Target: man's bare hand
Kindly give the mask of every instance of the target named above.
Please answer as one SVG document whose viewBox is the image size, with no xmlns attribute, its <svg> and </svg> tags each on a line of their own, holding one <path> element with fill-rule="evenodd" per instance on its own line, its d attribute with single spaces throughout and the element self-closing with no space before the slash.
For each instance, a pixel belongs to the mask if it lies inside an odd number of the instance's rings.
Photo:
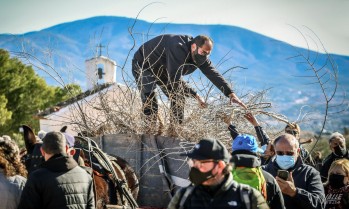
<svg viewBox="0 0 349 209">
<path fill-rule="evenodd" d="M 276 180 L 283 194 L 285 194 L 291 197 L 293 197 L 295 196 L 297 192 L 296 189 L 292 175 L 292 172 L 290 172 L 289 176 L 287 180 L 288 181 L 286 181 L 282 179 L 277 176 L 276 175 Z"/>
<path fill-rule="evenodd" d="M 197 102 L 198 100 L 198 104 L 200 108 L 207 108 L 207 104 L 203 99 L 202 97 L 197 94 L 196 97 Z"/>
<path fill-rule="evenodd" d="M 247 113 L 243 116 L 255 127 L 260 125 L 259 124 L 257 120 L 251 112 Z"/>
<path fill-rule="evenodd" d="M 236 93 L 231 93 L 230 95 L 229 93 L 230 103 L 230 104 L 235 103 L 246 109 L 247 109 L 247 106 L 234 94 Z"/>
</svg>

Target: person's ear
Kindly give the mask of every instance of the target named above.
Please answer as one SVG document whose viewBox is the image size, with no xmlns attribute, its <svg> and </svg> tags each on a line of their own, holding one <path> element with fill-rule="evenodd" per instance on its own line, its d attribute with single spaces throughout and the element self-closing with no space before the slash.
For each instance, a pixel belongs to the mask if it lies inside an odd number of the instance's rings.
<svg viewBox="0 0 349 209">
<path fill-rule="evenodd" d="M 68 154 L 72 156 L 74 156 L 76 152 L 75 148 L 71 147 L 73 148 L 69 148 L 68 152 L 70 152 Z"/>
<path fill-rule="evenodd" d="M 192 43 L 194 44 L 191 44 L 191 51 L 194 52 L 195 51 L 197 47 L 196 43 Z"/>
</svg>

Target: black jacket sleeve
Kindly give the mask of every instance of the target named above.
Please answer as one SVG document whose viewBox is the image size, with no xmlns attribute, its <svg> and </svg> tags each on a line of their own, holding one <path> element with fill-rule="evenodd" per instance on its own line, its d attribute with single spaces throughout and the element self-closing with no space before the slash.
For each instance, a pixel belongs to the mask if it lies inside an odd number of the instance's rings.
<svg viewBox="0 0 349 209">
<path fill-rule="evenodd" d="M 228 130 L 230 131 L 230 135 L 231 135 L 233 141 L 239 134 L 239 133 L 234 125 L 229 125 Z"/>
<path fill-rule="evenodd" d="M 308 209 L 324 209 L 325 207 L 326 200 L 324 192 L 324 188 L 319 174 L 316 174 L 317 170 L 316 172 L 311 172 L 309 176 L 305 177 L 310 180 L 309 181 L 307 189 L 298 188 L 296 184 L 296 194 L 294 202 L 296 202 L 300 207 L 297 208 Z"/>
<path fill-rule="evenodd" d="M 265 177 L 267 189 L 267 202 L 270 208 L 274 209 L 285 209 L 285 205 L 283 195 L 279 186 L 275 178 L 265 170 L 262 170 L 263 176 Z"/>
<path fill-rule="evenodd" d="M 262 146 L 269 143 L 270 141 L 270 139 L 266 132 L 265 132 L 261 126 L 255 126 L 255 129 L 257 137 L 261 144 L 261 146 Z"/>
<path fill-rule="evenodd" d="M 199 67 L 200 69 L 203 73 L 218 89 L 222 91 L 224 95 L 228 97 L 230 93 L 233 93 L 233 91 L 230 86 L 220 73 L 214 68 L 210 60 L 207 60 L 204 64 Z"/>
</svg>

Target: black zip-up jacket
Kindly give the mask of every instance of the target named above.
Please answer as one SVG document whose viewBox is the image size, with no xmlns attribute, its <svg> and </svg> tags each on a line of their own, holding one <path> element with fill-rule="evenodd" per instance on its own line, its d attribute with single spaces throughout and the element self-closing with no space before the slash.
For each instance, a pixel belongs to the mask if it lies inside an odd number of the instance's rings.
<svg viewBox="0 0 349 209">
<path fill-rule="evenodd" d="M 284 203 L 284 199 L 281 191 L 275 178 L 269 173 L 264 170 L 261 170 L 266 182 L 267 197 L 266 201 L 270 208 L 271 209 L 283 209 L 285 208 Z M 259 167 L 261 166 L 261 162 L 259 158 L 253 153 L 245 150 L 237 150 L 232 153 L 232 158 L 233 164 L 237 167 L 241 167 L 254 168 Z"/>
<path fill-rule="evenodd" d="M 55 155 L 42 164 L 40 168 L 31 173 L 24 188 L 18 209 L 91 209 L 95 208 L 94 202 L 93 185 L 92 178 L 85 170 L 78 166 L 74 158 L 58 154 L 60 155 Z"/>
<path fill-rule="evenodd" d="M 186 200 L 183 208 L 187 209 L 192 208 L 199 209 L 216 209 L 229 209 L 227 208 L 236 209 L 246 209 L 246 205 L 240 192 L 241 188 L 240 184 L 234 181 L 231 173 L 229 173 L 224 181 L 220 187 L 216 189 L 217 191 L 212 193 L 210 189 L 206 187 L 201 185 L 195 186 L 193 190 Z M 260 192 L 253 188 L 248 186 L 246 186 L 249 190 L 249 195 L 250 209 L 267 209 L 269 208 Z M 168 209 L 178 209 L 181 201 L 187 189 L 191 186 L 185 188 L 179 189 L 168 205 Z"/>
<path fill-rule="evenodd" d="M 326 200 L 325 197 L 323 184 L 322 184 L 319 172 L 314 168 L 310 166 L 303 163 L 300 157 L 298 157 L 297 161 L 294 167 L 288 170 L 290 173 L 292 170 L 292 175 L 296 189 L 296 194 L 293 198 L 287 195 L 283 195 L 286 208 L 289 209 L 324 209 Z M 280 169 L 274 159 L 268 164 L 261 167 L 265 170 L 271 174 L 275 177 L 277 176 L 277 171 Z"/>
<path fill-rule="evenodd" d="M 151 70 L 151 72 L 164 82 L 176 85 L 180 80 L 183 75 L 187 75 L 193 73 L 198 67 L 207 78 L 219 89 L 227 96 L 233 92 L 229 85 L 223 77 L 214 67 L 209 59 L 200 66 L 196 66 L 196 64 L 193 60 L 191 54 L 191 46 L 193 37 L 185 35 L 175 35 L 167 34 L 158 36 L 144 43 L 134 54 L 134 60 L 136 60 L 139 66 L 143 67 L 143 70 Z M 186 91 L 195 96 L 197 92 L 185 84 Z"/>
</svg>

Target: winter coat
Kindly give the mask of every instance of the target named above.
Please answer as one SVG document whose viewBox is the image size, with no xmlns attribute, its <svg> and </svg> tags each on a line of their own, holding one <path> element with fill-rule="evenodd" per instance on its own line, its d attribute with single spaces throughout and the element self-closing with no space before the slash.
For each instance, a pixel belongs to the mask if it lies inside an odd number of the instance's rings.
<svg viewBox="0 0 349 209">
<path fill-rule="evenodd" d="M 6 177 L 3 173 L 2 169 L 0 169 L 0 209 L 16 209 L 19 203 L 22 191 L 26 182 L 26 178 L 19 175 L 12 176 L 10 177 Z"/>
<path fill-rule="evenodd" d="M 265 179 L 266 183 L 267 199 L 267 203 L 271 209 L 281 209 L 285 208 L 284 203 L 284 199 L 282 193 L 278 184 L 273 176 L 267 172 L 263 170 L 262 169 L 262 173 Z M 233 152 L 233 157 L 232 159 L 235 166 L 243 167 L 254 168 L 261 166 L 261 162 L 259 158 L 254 154 L 248 151 L 242 150 L 238 150 Z"/>
<path fill-rule="evenodd" d="M 328 177 L 328 172 L 333 161 L 344 158 L 349 160 L 349 151 L 347 151 L 346 155 L 345 155 L 342 157 L 337 156 L 333 153 L 330 154 L 324 159 L 323 164 L 320 170 L 320 171 L 322 182 L 326 182 Z"/>
<path fill-rule="evenodd" d="M 73 209 L 71 208 L 78 209 L 95 208 L 94 202 L 93 185 L 92 178 L 85 170 L 78 166 L 75 160 L 71 157 L 60 155 L 55 155 L 42 164 L 40 168 L 31 173 L 24 188 L 18 209 Z"/>
<path fill-rule="evenodd" d="M 209 187 L 206 187 L 202 185 L 196 186 L 195 187 L 191 186 L 184 188 L 180 189 L 171 200 L 169 204 L 168 209 L 175 209 L 179 208 L 182 199 L 188 189 L 191 188 L 193 189 L 187 198 L 182 208 L 190 209 L 188 208 L 198 208 L 202 209 L 206 208 L 213 209 L 218 208 L 222 209 L 227 208 L 241 209 L 246 208 L 245 201 L 241 199 L 243 199 L 241 192 L 241 184 L 233 181 L 233 177 L 231 173 L 229 173 L 224 181 L 215 192 L 212 192 Z M 248 190 L 249 201 L 252 209 L 257 209 L 269 208 L 260 192 L 253 188 L 246 185 L 245 186 Z"/>
<path fill-rule="evenodd" d="M 310 166 L 303 163 L 300 157 L 298 157 L 297 161 L 294 167 L 287 170 L 292 173 L 292 175 L 296 189 L 296 194 L 293 198 L 287 195 L 283 195 L 286 208 L 289 209 L 295 208 L 296 209 L 321 209 L 325 208 L 325 198 L 324 189 L 321 180 L 319 172 L 314 168 Z M 277 176 L 277 172 L 280 168 L 274 160 L 268 164 L 261 167 L 265 170 L 271 174 L 275 177 Z"/>
<path fill-rule="evenodd" d="M 185 35 L 175 35 L 167 34 L 158 36 L 144 43 L 134 54 L 133 63 L 137 62 L 138 66 L 142 66 L 142 70 L 149 71 L 165 84 L 171 83 L 174 85 L 178 84 L 182 76 L 193 73 L 198 67 L 206 77 L 219 89 L 227 96 L 233 92 L 230 86 L 220 73 L 216 70 L 210 60 L 208 58 L 202 65 L 198 66 L 193 60 L 191 54 L 191 45 L 193 42 L 193 37 Z M 187 85 L 184 85 L 184 90 L 194 96 L 196 95 L 196 91 Z"/>
</svg>

